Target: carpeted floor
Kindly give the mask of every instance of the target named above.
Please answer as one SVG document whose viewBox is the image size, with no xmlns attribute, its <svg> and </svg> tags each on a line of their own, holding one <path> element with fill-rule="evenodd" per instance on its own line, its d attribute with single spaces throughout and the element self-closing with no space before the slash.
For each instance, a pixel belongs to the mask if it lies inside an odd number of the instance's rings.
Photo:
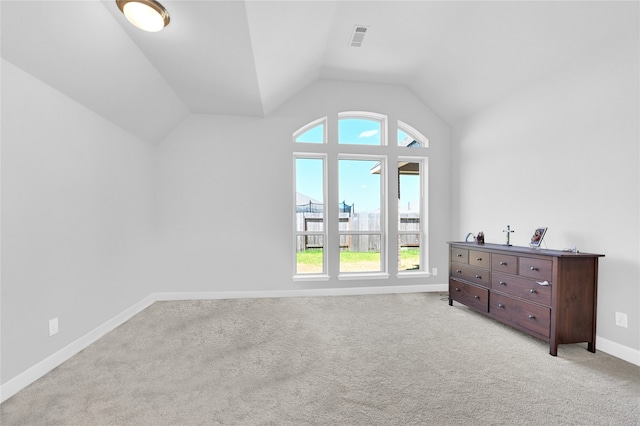
<svg viewBox="0 0 640 426">
<path fill-rule="evenodd" d="M 479 425 L 640 425 L 640 368 L 601 352 L 591 354 L 584 345 L 560 345 L 558 357 L 548 355 L 549 345 L 473 312 L 458 304 L 450 307 L 440 293 L 415 294 L 158 302 L 1 405 L 1 425 Z"/>
</svg>

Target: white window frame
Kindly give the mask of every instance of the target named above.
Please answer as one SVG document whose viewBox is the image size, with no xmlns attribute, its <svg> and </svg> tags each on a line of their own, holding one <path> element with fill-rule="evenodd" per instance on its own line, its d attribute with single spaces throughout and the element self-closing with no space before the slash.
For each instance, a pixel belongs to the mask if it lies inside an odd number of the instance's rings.
<svg viewBox="0 0 640 426">
<path fill-rule="evenodd" d="M 293 168 L 294 172 L 293 176 L 294 188 L 293 201 L 294 199 L 294 218 L 293 222 L 294 240 L 294 257 L 293 261 L 294 269 L 294 280 L 326 280 L 329 278 L 328 271 L 328 239 L 327 200 L 328 200 L 327 189 L 328 180 L 327 173 L 328 162 L 326 153 L 316 153 L 294 152 Z M 323 160 L 323 194 L 322 198 L 323 208 L 323 224 L 322 231 L 312 231 L 298 230 L 297 225 L 295 208 L 296 204 L 296 193 L 297 169 L 296 165 L 298 159 L 319 159 Z M 317 235 L 322 236 L 323 242 L 323 265 L 322 272 L 318 273 L 297 273 L 297 242 L 299 237 L 304 237 L 309 235 Z"/>
<path fill-rule="evenodd" d="M 338 230 L 339 237 L 345 235 L 380 235 L 380 271 L 358 272 L 339 272 L 338 279 L 343 280 L 343 279 L 372 278 L 388 278 L 388 233 L 389 233 L 387 220 L 388 214 L 388 156 L 365 154 L 338 154 L 337 161 L 344 160 L 367 161 L 375 161 L 380 162 L 380 230 L 376 231 L 342 231 Z M 363 145 L 366 146 L 379 146 L 377 145 Z M 340 266 L 338 261 L 338 271 Z M 338 175 L 338 184 L 340 178 Z"/>
<path fill-rule="evenodd" d="M 296 159 L 301 158 L 323 158 L 323 190 L 324 220 L 323 231 L 297 231 L 294 207 L 293 232 L 293 281 L 329 280 L 331 275 L 337 275 L 338 280 L 388 278 L 391 271 L 396 271 L 397 278 L 429 276 L 428 212 L 428 173 L 429 157 L 424 149 L 429 147 L 429 139 L 405 122 L 397 119 L 397 127 L 393 129 L 395 134 L 391 136 L 387 115 L 363 111 L 344 111 L 332 116 L 321 117 L 306 124 L 293 133 L 293 198 L 295 206 L 296 194 Z M 338 223 L 338 189 L 339 185 L 338 166 L 339 159 L 368 160 L 382 161 L 381 180 L 381 231 L 340 231 Z M 398 173 L 392 173 L 391 166 L 395 167 L 398 161 L 420 162 L 420 190 L 420 270 L 400 271 L 397 258 L 399 247 L 391 249 L 391 242 L 397 246 L 398 236 L 404 234 L 416 234 L 416 231 L 401 231 L 395 226 L 389 227 L 390 218 L 398 214 L 397 200 L 390 199 L 398 195 L 395 189 L 390 191 L 390 184 L 397 185 Z M 381 240 L 381 264 L 380 271 L 364 272 L 339 272 L 340 266 L 339 245 L 340 235 L 375 234 L 379 232 Z M 380 145 L 339 144 L 339 121 L 350 118 L 372 120 L 380 123 Z M 323 271 L 319 273 L 297 273 L 297 238 L 306 235 L 323 235 Z M 295 142 L 299 136 L 319 125 L 323 125 L 323 143 Z M 397 145 L 397 136 L 398 129 L 420 142 L 420 147 L 416 149 L 408 149 Z"/>
<path fill-rule="evenodd" d="M 420 269 L 414 270 L 400 270 L 398 264 L 396 267 L 398 277 L 414 277 L 420 275 L 430 275 L 428 261 L 429 257 L 428 252 L 427 227 L 428 223 L 428 175 L 428 157 L 422 156 L 403 156 L 398 156 L 398 162 L 411 162 L 420 164 L 420 195 L 419 202 L 420 206 L 419 223 L 420 256 L 419 260 L 420 264 Z M 404 231 L 397 229 L 397 236 L 406 235 L 413 235 L 417 232 L 410 230 Z"/>
</svg>

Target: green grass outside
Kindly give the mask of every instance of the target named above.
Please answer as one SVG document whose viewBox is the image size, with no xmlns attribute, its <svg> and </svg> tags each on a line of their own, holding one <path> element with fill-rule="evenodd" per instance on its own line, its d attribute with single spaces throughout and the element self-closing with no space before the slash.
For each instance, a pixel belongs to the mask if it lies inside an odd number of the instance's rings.
<svg viewBox="0 0 640 426">
<path fill-rule="evenodd" d="M 342 269 L 346 271 L 352 271 L 362 270 L 362 268 L 357 266 L 372 265 L 370 270 L 374 270 L 378 269 L 374 265 L 379 265 L 380 256 L 380 252 L 360 252 L 340 251 L 340 260 L 343 267 Z M 323 249 L 310 249 L 297 253 L 298 271 L 316 272 L 321 271 L 323 258 Z M 410 269 L 415 266 L 419 265 L 419 261 L 420 249 L 403 249 L 400 253 L 401 264 L 403 269 Z"/>
</svg>

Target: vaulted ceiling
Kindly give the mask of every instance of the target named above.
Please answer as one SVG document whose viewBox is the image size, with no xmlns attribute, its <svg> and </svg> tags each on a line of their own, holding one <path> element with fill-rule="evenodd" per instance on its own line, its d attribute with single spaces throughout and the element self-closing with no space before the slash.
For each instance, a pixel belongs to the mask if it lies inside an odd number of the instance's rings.
<svg viewBox="0 0 640 426">
<path fill-rule="evenodd" d="M 547 75 L 566 64 L 627 37 L 638 35 L 638 2 L 576 1 L 279 1 L 161 0 L 171 15 L 171 24 L 159 33 L 146 33 L 128 24 L 113 0 L 39 1 L 1 1 L 2 57 L 116 124 L 143 139 L 157 142 L 190 113 L 266 116 L 306 86 L 320 78 L 406 86 L 447 123 L 453 124 L 519 88 Z M 356 25 L 369 27 L 361 47 L 350 47 L 350 38 Z"/>
</svg>

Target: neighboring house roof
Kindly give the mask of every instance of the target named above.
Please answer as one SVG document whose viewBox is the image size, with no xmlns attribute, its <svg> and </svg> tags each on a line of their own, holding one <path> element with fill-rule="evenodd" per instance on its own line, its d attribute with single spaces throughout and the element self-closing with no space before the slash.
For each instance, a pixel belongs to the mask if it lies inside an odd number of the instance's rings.
<svg viewBox="0 0 640 426">
<path fill-rule="evenodd" d="M 405 162 L 399 162 L 398 165 L 399 174 L 419 174 L 419 171 L 417 167 L 417 163 Z M 411 136 L 407 136 L 402 141 L 399 146 L 412 148 L 413 147 L 420 147 L 420 143 L 412 138 Z M 377 162 L 370 170 L 370 174 L 380 174 L 381 163 Z"/>
</svg>

